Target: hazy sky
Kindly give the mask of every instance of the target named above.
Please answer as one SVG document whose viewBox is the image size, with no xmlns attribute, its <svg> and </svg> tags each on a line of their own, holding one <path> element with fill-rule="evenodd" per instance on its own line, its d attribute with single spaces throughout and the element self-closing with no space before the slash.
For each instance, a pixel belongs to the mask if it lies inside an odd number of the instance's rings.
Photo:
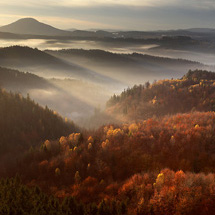
<svg viewBox="0 0 215 215">
<path fill-rule="evenodd" d="M 20 18 L 31 17 L 38 19 L 38 20 L 62 29 L 67 29 L 71 28 L 84 29 L 98 28 L 109 29 L 140 30 L 152 30 L 171 29 L 201 27 L 210 27 L 215 28 L 215 0 L 8 0 L 10 1 L 0 0 L 0 26 L 15 21 Z"/>
</svg>

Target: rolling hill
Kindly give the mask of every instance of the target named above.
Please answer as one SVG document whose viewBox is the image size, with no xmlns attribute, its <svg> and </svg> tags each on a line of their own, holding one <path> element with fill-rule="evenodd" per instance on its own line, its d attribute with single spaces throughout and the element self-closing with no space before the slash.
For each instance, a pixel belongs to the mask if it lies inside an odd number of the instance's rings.
<svg viewBox="0 0 215 215">
<path fill-rule="evenodd" d="M 81 66 L 76 63 L 67 62 L 62 59 L 60 59 L 38 49 L 34 48 L 19 46 L 10 46 L 12 47 L 0 48 L 0 66 L 24 71 L 33 73 L 43 77 L 52 78 L 54 77 L 59 78 L 72 78 L 79 79 L 95 83 L 104 84 L 108 84 L 111 82 L 115 83 L 119 83 L 109 77 L 97 73 L 87 68 Z"/>
<path fill-rule="evenodd" d="M 12 91 L 14 93 L 20 93 L 25 96 L 30 95 L 30 97 L 40 104 L 40 105 L 47 106 L 56 111 L 65 117 L 71 118 L 74 120 L 78 117 L 86 117 L 93 114 L 95 108 L 100 107 L 105 107 L 105 102 L 109 99 L 113 92 L 102 86 L 81 80 L 77 79 L 58 79 L 56 78 L 46 79 L 31 73 L 27 72 L 23 72 L 6 68 L 0 67 L 0 86 L 8 91 Z"/>
<path fill-rule="evenodd" d="M 61 117 L 57 115 L 51 110 L 47 108 L 43 108 L 37 104 L 28 97 L 26 98 L 19 94 L 8 93 L 2 88 L 0 92 L 1 109 L 0 113 L 1 115 L 0 119 L 1 129 L 1 143 L 0 145 L 2 154 L 4 148 L 19 147 L 23 147 L 23 148 L 32 146 L 32 145 L 48 138 L 54 139 L 58 137 L 63 134 L 68 134 L 73 131 L 78 131 L 77 127 L 75 127 L 73 123 L 66 123 Z"/>
<path fill-rule="evenodd" d="M 49 138 L 54 139 L 58 138 L 62 135 L 66 135 L 79 130 L 72 122 L 67 122 L 62 118 L 47 107 L 43 108 L 37 104 L 28 97 L 26 98 L 19 94 L 8 93 L 4 89 L 0 89 L 0 128 L 1 126 L 0 134 L 1 138 L 0 147 L 0 175 L 4 175 L 6 172 L 9 173 L 11 168 L 13 168 L 16 162 L 16 158 L 24 155 L 26 151 L 30 149 L 30 147 L 35 147 L 40 145 L 42 141 L 44 141 Z"/>
<path fill-rule="evenodd" d="M 161 117 L 165 115 L 172 115 L 178 113 L 186 113 L 192 111 L 215 111 L 215 73 L 211 72 L 204 71 L 198 70 L 193 71 L 189 71 L 184 77 L 180 79 L 162 80 L 155 82 L 152 85 L 148 82 L 144 85 L 135 86 L 124 91 L 118 96 L 114 95 L 107 103 L 107 113 L 113 116 L 119 120 L 126 121 L 125 122 L 142 120 L 150 118 L 154 116 Z"/>
<path fill-rule="evenodd" d="M 72 72 L 70 73 L 75 72 L 71 70 L 81 70 L 78 67 L 70 64 L 67 64 L 61 60 L 35 48 L 34 49 L 29 47 L 19 46 L 12 46 L 10 47 L 0 48 L 0 64 L 3 66 L 18 67 L 16 68 L 25 67 L 32 67 L 46 66 L 52 68 L 60 69 L 65 70 L 69 70 Z"/>
<path fill-rule="evenodd" d="M 188 70 L 201 69 L 205 69 L 209 70 L 212 68 L 197 62 L 181 59 L 168 58 L 136 53 L 130 54 L 124 54 L 109 52 L 101 50 L 94 50 L 72 49 L 65 49 L 56 51 L 46 50 L 46 54 L 47 53 L 71 63 L 78 62 L 82 66 L 101 74 L 115 79 L 124 83 L 124 86 L 131 86 L 135 84 L 140 84 L 149 81 L 153 82 L 155 80 L 167 78 L 178 78 L 184 75 Z"/>
<path fill-rule="evenodd" d="M 207 33 L 205 34 L 211 33 L 215 33 L 215 29 L 213 28 L 189 28 L 191 29 L 186 29 L 187 31 L 195 33 Z"/>
<path fill-rule="evenodd" d="M 54 87 L 45 79 L 31 73 L 19 72 L 21 71 L 6 68 L 2 67 L 0 67 L 0 87 L 2 87 L 10 91 L 17 92 L 27 92 L 33 89 L 46 89 Z"/>
</svg>

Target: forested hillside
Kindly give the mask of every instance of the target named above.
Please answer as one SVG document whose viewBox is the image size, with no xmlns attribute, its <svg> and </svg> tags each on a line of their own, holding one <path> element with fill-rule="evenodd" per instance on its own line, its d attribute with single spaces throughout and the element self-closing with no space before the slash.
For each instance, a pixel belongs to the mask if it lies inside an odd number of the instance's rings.
<svg viewBox="0 0 215 215">
<path fill-rule="evenodd" d="M 46 79 L 34 74 L 27 72 L 22 72 L 18 70 L 11 69 L 3 67 L 0 67 L 0 86 L 8 91 L 15 93 L 19 93 L 26 97 L 28 93 L 31 98 L 41 105 L 43 106 L 47 106 L 61 114 L 61 115 L 74 120 L 77 118 L 83 118 L 88 116 L 92 114 L 95 108 L 101 105 L 104 107 L 106 102 L 112 94 L 108 89 L 103 87 L 103 86 L 81 80 L 77 79 L 60 78 L 56 78 Z"/>
<path fill-rule="evenodd" d="M 18 94 L 9 93 L 2 89 L 0 91 L 0 133 L 1 139 L 0 143 L 1 167 L 1 172 L 8 168 L 6 167 L 15 161 L 15 157 L 22 155 L 25 151 L 30 149 L 30 147 L 34 147 L 40 145 L 42 141 L 48 138 L 51 139 L 56 139 L 62 135 L 66 135 L 79 129 L 71 122 L 67 122 L 58 115 L 46 107 L 45 109 L 40 106 L 30 99 L 29 97 L 25 98 Z"/>
<path fill-rule="evenodd" d="M 21 65 L 25 66 L 25 64 L 29 64 L 33 66 L 39 62 L 39 60 L 41 64 L 52 64 L 57 65 L 57 63 L 62 63 L 61 61 L 54 57 L 37 49 L 37 48 L 34 49 L 29 47 L 19 46 L 12 46 L 10 47 L 0 48 L 0 51 L 1 63 L 6 62 L 13 61 L 17 63 L 17 65 Z"/>
<path fill-rule="evenodd" d="M 0 86 L 10 91 L 20 92 L 24 90 L 28 90 L 37 88 L 41 89 L 45 89 L 51 87 L 53 87 L 48 81 L 43 78 L 42 78 L 31 73 L 19 72 L 21 71 L 6 68 L 2 67 L 0 67 Z"/>
<path fill-rule="evenodd" d="M 0 0 L 0 215 L 215 215 L 215 24 L 215 0 L 114 0 L 65 0 L 61 1 L 53 0 L 18 0 L 6 1 Z"/>
<path fill-rule="evenodd" d="M 121 63 L 125 64 L 127 67 L 129 64 L 133 66 L 140 62 L 149 65 L 157 64 L 162 65 L 174 65 L 181 64 L 182 67 L 185 63 L 187 66 L 194 67 L 199 67 L 203 66 L 201 63 L 182 59 L 177 59 L 161 57 L 151 55 L 136 53 L 129 54 L 115 53 L 102 50 L 98 49 L 85 50 L 83 49 L 64 49 L 60 50 L 46 50 L 46 53 L 51 54 L 58 56 L 71 57 L 76 58 L 80 58 L 88 60 L 88 62 L 95 62 L 102 65 L 105 63 L 110 63 L 111 67 L 116 64 L 123 66 Z"/>
<path fill-rule="evenodd" d="M 133 50 L 129 50 L 124 53 L 118 53 L 116 49 L 111 49 L 111 47 L 107 46 L 106 49 L 110 48 L 110 51 L 106 51 L 97 49 L 92 50 L 76 49 L 49 50 L 44 51 L 47 53 L 70 63 L 77 63 L 83 67 L 87 68 L 100 74 L 105 75 L 119 81 L 119 82 L 124 83 L 124 86 L 132 86 L 135 84 L 140 84 L 148 80 L 151 81 L 158 80 L 166 78 L 178 78 L 182 76 L 190 69 L 194 70 L 198 68 L 199 69 L 211 70 L 214 69 L 212 66 L 202 64 L 198 62 L 181 59 L 177 59 L 177 56 L 173 56 L 176 58 L 160 57 L 158 52 L 155 56 L 146 54 L 136 53 L 129 53 Z"/>
<path fill-rule="evenodd" d="M 214 174 L 208 174 L 215 171 L 215 159 L 214 140 L 215 118 L 214 112 L 206 112 L 204 113 L 197 112 L 190 114 L 181 114 L 170 117 L 165 117 L 161 119 L 150 119 L 137 123 L 129 124 L 125 124 L 121 126 L 105 126 L 94 132 L 75 133 L 68 136 L 63 136 L 59 139 L 55 141 L 46 141 L 42 144 L 40 149 L 29 152 L 24 159 L 19 165 L 19 173 L 23 176 L 25 181 L 31 184 L 37 184 L 46 192 L 51 193 L 60 198 L 68 196 L 72 196 L 85 203 L 99 202 L 103 200 L 126 201 L 129 214 L 180 214 L 202 214 L 203 211 L 207 210 L 211 213 L 214 209 L 214 205 L 215 201 L 214 196 L 215 192 L 214 187 Z"/>
<path fill-rule="evenodd" d="M 215 214 L 215 146 L 215 119 L 214 104 L 215 74 L 210 72 L 197 70 L 188 72 L 183 78 L 175 80 L 165 80 L 134 87 L 125 91 L 119 96 L 113 96 L 108 103 L 107 113 L 113 116 L 119 115 L 126 123 L 113 124 L 105 125 L 95 130 L 78 130 L 74 125 L 66 122 L 47 108 L 43 109 L 28 98 L 24 98 L 17 94 L 7 93 L 1 90 L 0 99 L 1 103 L 0 107 L 1 119 L 0 124 L 2 141 L 1 152 L 24 152 L 12 166 L 8 159 L 2 159 L 1 168 L 6 176 L 20 174 L 25 187 L 18 178 L 0 181 L 0 209 L 7 214 L 13 213 L 14 208 L 18 211 L 27 211 L 30 215 L 49 214 L 104 215 L 140 215 L 144 214 L 151 215 L 190 215 Z M 19 196 L 17 201 L 10 202 L 10 195 Z M 122 108 L 127 104 L 126 112 L 116 112 Z M 35 146 L 26 151 L 32 145 Z M 40 189 L 34 187 L 39 185 Z M 25 205 L 22 203 L 25 198 Z"/>
<path fill-rule="evenodd" d="M 119 120 L 125 121 L 136 120 L 141 120 L 149 118 L 155 116 L 160 117 L 169 114 L 184 113 L 192 111 L 215 111 L 215 78 L 214 73 L 200 70 L 196 70 L 194 71 L 190 71 L 184 76 L 180 79 L 164 80 L 157 81 L 152 84 L 148 82 L 143 85 L 135 86 L 133 88 L 129 88 L 123 92 L 118 96 L 114 95 L 107 103 L 107 108 L 106 112 L 111 115 L 115 116 Z"/>
<path fill-rule="evenodd" d="M 23 214 L 34 215 L 60 215 L 64 214 L 84 215 L 101 215 L 106 214 L 121 215 L 125 214 L 126 210 L 125 204 L 123 202 L 109 201 L 101 201 L 99 205 L 93 204 L 83 205 L 82 203 L 78 202 L 72 197 L 67 197 L 61 200 L 55 197 L 48 195 L 44 193 L 37 187 L 29 187 L 23 184 L 18 176 L 14 178 L 8 179 L 0 179 L 0 215 L 19 215 Z M 13 201 L 10 200 L 13 199 Z"/>
</svg>

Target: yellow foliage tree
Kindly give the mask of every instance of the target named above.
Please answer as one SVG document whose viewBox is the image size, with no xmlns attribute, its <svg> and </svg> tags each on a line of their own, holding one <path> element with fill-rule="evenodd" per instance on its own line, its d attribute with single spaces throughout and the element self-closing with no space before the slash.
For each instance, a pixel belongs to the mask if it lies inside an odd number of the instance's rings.
<svg viewBox="0 0 215 215">
<path fill-rule="evenodd" d="M 62 136 L 59 141 L 61 145 L 65 145 L 67 142 L 67 138 L 63 136 Z"/>
<path fill-rule="evenodd" d="M 89 143 L 88 146 L 88 150 L 92 149 L 92 143 Z"/>
<path fill-rule="evenodd" d="M 136 133 L 138 130 L 138 125 L 136 123 L 132 123 L 129 127 L 129 132 L 132 134 Z"/>
<path fill-rule="evenodd" d="M 56 176 L 60 176 L 61 172 L 59 168 L 56 168 L 55 170 L 55 174 Z"/>
<path fill-rule="evenodd" d="M 47 149 L 47 150 L 51 150 L 51 142 L 48 140 L 47 139 L 44 143 L 44 144 Z"/>
<path fill-rule="evenodd" d="M 89 136 L 88 141 L 90 143 L 92 143 L 94 141 L 92 137 L 93 136 Z"/>
<path fill-rule="evenodd" d="M 76 171 L 74 178 L 76 183 L 80 183 L 81 179 L 79 172 L 80 171 Z"/>
</svg>

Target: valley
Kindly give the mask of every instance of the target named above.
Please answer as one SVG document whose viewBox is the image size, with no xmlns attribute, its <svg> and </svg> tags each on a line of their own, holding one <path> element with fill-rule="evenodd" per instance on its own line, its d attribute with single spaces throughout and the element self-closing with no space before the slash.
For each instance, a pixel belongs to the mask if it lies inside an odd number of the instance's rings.
<svg viewBox="0 0 215 215">
<path fill-rule="evenodd" d="M 211 28 L 191 28 L 171 30 L 141 31 L 102 30 L 63 30 L 44 23 L 32 18 L 22 18 L 10 24 L 0 27 L 0 136 L 0 215 L 155 215 L 190 215 L 215 214 L 215 150 L 214 143 L 215 121 L 215 30 Z"/>
</svg>

